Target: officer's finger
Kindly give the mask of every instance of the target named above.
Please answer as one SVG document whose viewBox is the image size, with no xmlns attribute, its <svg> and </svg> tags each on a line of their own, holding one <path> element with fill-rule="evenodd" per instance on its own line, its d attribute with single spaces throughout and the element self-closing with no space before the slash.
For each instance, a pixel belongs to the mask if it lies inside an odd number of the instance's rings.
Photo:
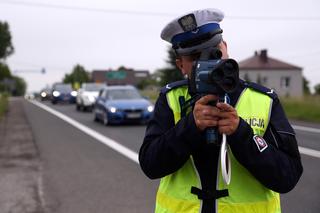
<svg viewBox="0 0 320 213">
<path fill-rule="evenodd" d="M 218 103 L 217 102 L 217 107 L 222 111 L 230 112 L 235 110 L 232 106 L 226 103 L 220 103 L 222 102 Z"/>
<path fill-rule="evenodd" d="M 218 96 L 210 94 L 211 95 L 207 95 L 200 98 L 197 102 L 198 104 L 202 104 L 205 105 L 209 103 L 210 101 L 214 101 L 218 100 Z"/>
<path fill-rule="evenodd" d="M 240 121 L 238 117 L 232 117 L 234 118 L 221 119 L 218 121 L 219 131 L 220 133 L 224 133 L 228 135 L 232 134 L 233 133 L 237 130 Z"/>
<path fill-rule="evenodd" d="M 200 120 L 218 120 L 219 116 L 219 113 L 217 112 L 204 110 L 202 111 L 195 111 L 194 114 L 195 119 Z"/>
<path fill-rule="evenodd" d="M 227 119 L 221 119 L 218 121 L 218 125 L 222 127 L 225 126 L 231 125 L 231 121 Z"/>
<path fill-rule="evenodd" d="M 198 108 L 199 112 L 200 113 L 204 115 L 213 116 L 218 116 L 220 112 L 220 109 L 216 108 L 218 107 L 215 107 L 208 105 L 201 105 L 203 106 Z"/>
<path fill-rule="evenodd" d="M 219 129 L 219 133 L 229 135 L 231 135 L 234 131 L 231 126 L 219 126 L 218 131 Z"/>
<path fill-rule="evenodd" d="M 195 120 L 196 126 L 199 128 L 197 129 L 204 130 L 208 127 L 213 127 L 217 126 L 218 122 L 217 120 L 208 120 L 198 119 L 200 120 Z"/>
<path fill-rule="evenodd" d="M 233 119 L 238 117 L 237 113 L 234 109 L 234 111 L 221 111 L 218 116 L 219 116 L 220 119 Z"/>
</svg>

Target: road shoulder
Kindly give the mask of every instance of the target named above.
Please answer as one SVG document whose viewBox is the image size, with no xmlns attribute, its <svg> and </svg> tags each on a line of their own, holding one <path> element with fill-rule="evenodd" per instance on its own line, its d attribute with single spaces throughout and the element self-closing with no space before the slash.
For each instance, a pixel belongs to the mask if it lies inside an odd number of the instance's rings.
<svg viewBox="0 0 320 213">
<path fill-rule="evenodd" d="M 9 100 L 9 110 L 0 120 L 0 189 L 1 193 L 0 200 L 1 212 L 6 213 L 35 212 L 39 213 L 44 212 L 42 206 L 40 189 L 41 177 L 39 154 L 35 145 L 32 131 L 26 118 L 24 110 L 22 105 L 23 99 L 15 98 Z"/>
</svg>

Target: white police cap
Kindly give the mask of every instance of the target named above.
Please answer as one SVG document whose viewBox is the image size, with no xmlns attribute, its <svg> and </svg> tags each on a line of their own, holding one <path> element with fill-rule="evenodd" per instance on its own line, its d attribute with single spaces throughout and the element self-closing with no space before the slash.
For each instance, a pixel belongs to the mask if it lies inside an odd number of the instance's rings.
<svg viewBox="0 0 320 213">
<path fill-rule="evenodd" d="M 194 11 L 181 16 L 173 20 L 165 26 L 161 33 L 161 37 L 162 39 L 171 43 L 173 48 L 177 54 L 182 55 L 186 55 L 201 51 L 209 47 L 217 46 L 222 40 L 222 30 L 220 27 L 219 23 L 223 20 L 224 16 L 223 12 L 217 9 L 204 9 Z"/>
</svg>

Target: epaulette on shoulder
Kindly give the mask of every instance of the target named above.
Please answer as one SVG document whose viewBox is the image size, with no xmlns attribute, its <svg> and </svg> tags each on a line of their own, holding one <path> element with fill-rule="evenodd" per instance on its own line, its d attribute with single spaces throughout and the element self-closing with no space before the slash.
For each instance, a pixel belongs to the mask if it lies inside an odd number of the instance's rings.
<svg viewBox="0 0 320 213">
<path fill-rule="evenodd" d="M 273 99 L 279 98 L 278 97 L 276 93 L 273 89 L 268 88 L 256 83 L 252 82 L 244 82 L 244 84 L 245 86 L 250 88 L 256 91 L 264 94 L 267 95 Z"/>
<path fill-rule="evenodd" d="M 166 94 L 166 93 L 175 88 L 177 88 L 181 86 L 188 85 L 188 80 L 186 79 L 184 80 L 182 80 L 170 83 L 165 86 L 161 88 L 160 93 Z"/>
</svg>

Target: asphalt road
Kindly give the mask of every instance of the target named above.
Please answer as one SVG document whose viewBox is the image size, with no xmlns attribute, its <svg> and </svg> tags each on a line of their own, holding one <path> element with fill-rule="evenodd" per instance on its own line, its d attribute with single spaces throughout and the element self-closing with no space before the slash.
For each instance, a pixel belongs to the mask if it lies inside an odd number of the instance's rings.
<svg viewBox="0 0 320 213">
<path fill-rule="evenodd" d="M 23 103 L 43 162 L 42 166 L 43 178 L 43 199 L 48 212 L 67 213 L 98 212 L 153 212 L 156 190 L 159 181 L 150 181 L 141 171 L 138 164 L 60 119 L 44 110 L 28 102 Z M 294 190 L 284 195 L 281 195 L 283 212 L 298 213 L 304 212 L 316 213 L 320 212 L 320 173 L 319 166 L 320 158 L 310 156 L 302 154 L 302 159 L 304 167 L 304 173 L 300 181 Z M 93 113 L 76 111 L 74 105 L 54 105 L 44 103 L 48 106 L 56 110 L 103 135 L 110 138 L 137 153 L 140 147 L 146 126 L 140 125 L 110 126 L 106 127 L 99 123 L 93 122 Z M 320 133 L 313 133 L 297 130 L 297 136 L 300 146 L 320 151 Z M 303 124 L 316 128 L 320 127 L 309 124 Z"/>
<path fill-rule="evenodd" d="M 98 213 L 115 212 L 113 213 L 133 212 L 140 213 L 153 211 L 157 181 L 151 181 L 146 178 L 140 170 L 139 165 L 123 156 L 68 124 L 62 120 L 30 103 L 25 102 L 24 105 L 29 121 L 33 130 L 35 140 L 40 152 L 40 157 L 43 163 L 42 167 L 43 177 L 42 179 L 44 204 L 47 212 L 64 213 L 87 213 L 91 212 Z M 131 140 L 127 139 L 125 143 L 127 142 L 131 144 L 136 141 L 138 136 L 134 133 L 137 127 L 132 127 L 132 130 L 118 131 L 121 139 L 126 132 L 130 132 L 135 137 Z M 103 128 L 98 124 L 93 123 L 90 114 L 86 114 L 88 122 L 92 127 L 103 132 Z M 74 108 L 69 108 L 66 106 L 57 106 L 63 110 L 68 109 L 72 112 Z M 81 115 L 79 112 L 79 118 L 84 119 Z M 115 137 L 116 133 L 109 134 Z M 114 132 L 111 128 L 109 132 Z"/>
</svg>

